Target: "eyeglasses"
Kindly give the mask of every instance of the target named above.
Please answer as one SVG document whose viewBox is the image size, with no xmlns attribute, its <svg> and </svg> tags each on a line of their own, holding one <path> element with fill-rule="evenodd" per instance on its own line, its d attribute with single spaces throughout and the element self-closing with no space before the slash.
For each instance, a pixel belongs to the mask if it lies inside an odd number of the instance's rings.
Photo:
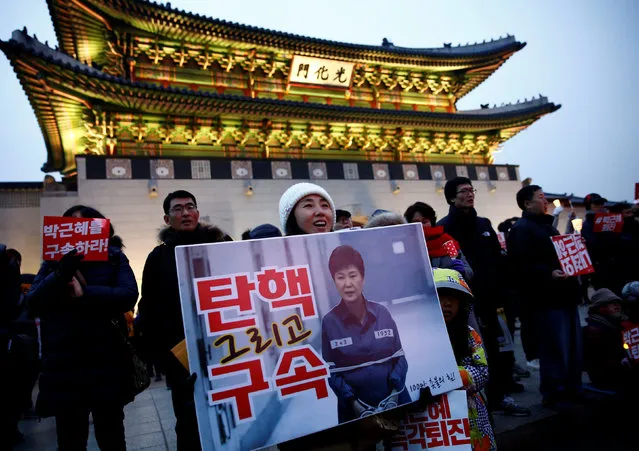
<svg viewBox="0 0 639 451">
<path fill-rule="evenodd" d="M 193 203 L 189 203 L 185 205 L 176 205 L 169 210 L 172 214 L 176 215 L 180 215 L 184 213 L 186 210 L 189 214 L 197 210 L 197 206 Z"/>
<path fill-rule="evenodd" d="M 477 193 L 477 189 L 473 188 L 467 188 L 456 192 L 458 193 L 456 194 L 462 194 L 466 195 L 471 194 L 475 194 Z"/>
</svg>

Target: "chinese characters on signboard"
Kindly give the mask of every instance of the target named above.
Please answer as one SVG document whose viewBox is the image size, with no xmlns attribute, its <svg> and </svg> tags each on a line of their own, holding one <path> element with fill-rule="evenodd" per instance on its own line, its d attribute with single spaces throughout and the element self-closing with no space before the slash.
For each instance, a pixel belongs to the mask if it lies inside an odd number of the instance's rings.
<svg viewBox="0 0 639 451">
<path fill-rule="evenodd" d="M 289 80 L 290 84 L 299 84 L 316 85 L 349 89 L 351 84 L 351 80 L 355 63 L 324 59 L 294 55 L 292 62 Z"/>
<path fill-rule="evenodd" d="M 610 232 L 621 233 L 623 228 L 623 217 L 621 213 L 596 213 L 594 221 L 594 232 Z"/>
<path fill-rule="evenodd" d="M 386 228 L 225 243 L 177 247 L 176 256 L 190 370 L 198 374 L 195 386 L 195 401 L 203 449 L 249 450 L 287 441 L 415 401 L 422 387 L 429 387 L 434 395 L 461 387 L 461 381 L 437 298 L 421 225 L 409 224 Z M 351 321 L 354 305 L 364 307 L 367 314 L 364 327 Z M 359 401 L 360 409 L 353 405 L 352 399 Z"/>
<path fill-rule="evenodd" d="M 106 261 L 108 257 L 108 251 L 110 227 L 110 223 L 108 219 L 45 216 L 43 228 L 43 260 L 56 261 L 61 259 L 63 255 L 75 248 L 79 254 L 84 254 L 84 261 Z"/>
<path fill-rule="evenodd" d="M 593 273 L 594 269 L 589 255 L 581 236 L 572 234 L 570 235 L 560 235 L 551 237 L 554 246 L 561 265 L 562 271 L 569 276 L 575 276 Z"/>
<path fill-rule="evenodd" d="M 470 427 L 466 394 L 465 390 L 455 390 L 441 396 L 438 401 L 431 404 L 422 412 L 408 414 L 397 433 L 392 437 L 391 451 L 414 451 L 430 449 L 471 451 Z"/>
</svg>

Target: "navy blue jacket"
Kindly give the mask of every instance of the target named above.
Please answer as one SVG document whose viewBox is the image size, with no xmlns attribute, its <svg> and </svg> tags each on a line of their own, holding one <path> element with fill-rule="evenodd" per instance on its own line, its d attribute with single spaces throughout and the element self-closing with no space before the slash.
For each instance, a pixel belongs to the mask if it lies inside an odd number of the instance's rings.
<svg viewBox="0 0 639 451">
<path fill-rule="evenodd" d="M 322 319 L 322 352 L 324 360 L 329 364 L 331 374 L 329 383 L 338 399 L 338 419 L 340 423 L 357 418 L 351 406 L 351 402 L 356 399 L 376 408 L 379 403 L 389 396 L 392 390 L 401 391 L 398 398 L 399 405 L 409 403 L 411 399 L 405 387 L 405 381 L 408 365 L 404 355 L 397 327 L 389 311 L 379 303 L 366 301 L 367 315 L 363 325 L 351 314 L 343 300 Z"/>
<path fill-rule="evenodd" d="M 87 283 L 82 298 L 74 299 L 68 295 L 68 287 L 59 280 L 58 262 L 44 262 L 41 267 L 27 295 L 27 301 L 32 316 L 39 316 L 41 322 L 42 364 L 37 405 L 38 413 L 43 416 L 55 415 L 59 409 L 80 407 L 89 408 L 106 403 L 123 405 L 133 398 L 128 389 L 127 379 L 130 360 L 113 324 L 112 319 L 124 321 L 123 314 L 133 309 L 138 297 L 137 283 L 127 258 L 119 248 L 110 246 L 108 262 L 82 262 L 79 269 Z"/>
</svg>

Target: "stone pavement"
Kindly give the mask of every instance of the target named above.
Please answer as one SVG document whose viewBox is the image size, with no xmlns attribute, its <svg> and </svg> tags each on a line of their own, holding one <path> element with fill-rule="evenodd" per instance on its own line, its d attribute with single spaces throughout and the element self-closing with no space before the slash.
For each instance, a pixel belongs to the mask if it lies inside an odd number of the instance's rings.
<svg viewBox="0 0 639 451">
<path fill-rule="evenodd" d="M 166 387 L 166 383 L 162 382 L 153 382 L 149 389 L 136 397 L 135 401 L 125 407 L 125 431 L 128 450 L 163 451 L 176 449 L 175 421 L 171 401 L 171 393 Z M 55 421 L 52 417 L 40 420 L 36 419 L 26 419 L 21 422 L 20 429 L 25 436 L 25 441 L 14 450 L 17 451 L 55 451 L 57 447 L 56 442 Z M 99 450 L 93 432 L 93 425 L 90 423 L 90 432 L 88 446 L 88 450 Z"/>
<path fill-rule="evenodd" d="M 125 407 L 125 429 L 128 450 L 176 450 L 175 419 L 172 409 L 170 392 L 163 381 L 152 383 L 151 387 L 136 398 L 134 402 Z M 521 417 L 495 416 L 495 431 L 500 442 L 500 436 L 508 437 L 508 446 L 502 446 L 501 449 L 519 449 L 518 446 L 512 447 L 513 437 L 519 437 L 514 431 L 527 430 L 523 427 L 530 427 L 531 434 L 535 433 L 534 424 L 541 424 L 559 415 L 557 411 L 546 408 L 541 405 L 541 397 L 538 391 L 539 371 L 528 368 L 531 372 L 531 377 L 520 380 L 525 387 L 525 392 L 511 395 L 520 405 L 530 408 L 532 412 L 531 417 Z M 19 451 L 51 451 L 56 450 L 55 420 L 51 418 L 41 420 L 29 419 L 21 421 L 20 428 L 25 435 L 25 441 L 15 449 Z M 518 332 L 515 337 L 515 352 L 517 361 L 525 366 L 525 360 Z M 91 426 L 88 450 L 98 450 Z M 515 440 L 527 441 L 525 438 Z"/>
</svg>

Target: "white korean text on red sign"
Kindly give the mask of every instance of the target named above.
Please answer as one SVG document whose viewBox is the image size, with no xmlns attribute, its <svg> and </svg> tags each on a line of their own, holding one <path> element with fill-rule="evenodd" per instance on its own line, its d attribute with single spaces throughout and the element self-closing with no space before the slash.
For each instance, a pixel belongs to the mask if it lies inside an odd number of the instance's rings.
<svg viewBox="0 0 639 451">
<path fill-rule="evenodd" d="M 43 226 L 43 260 L 51 260 L 56 261 L 61 259 L 63 255 L 75 248 L 79 254 L 84 254 L 84 261 L 106 261 L 108 257 L 108 252 L 110 228 L 110 223 L 108 219 L 45 216 Z"/>
</svg>

